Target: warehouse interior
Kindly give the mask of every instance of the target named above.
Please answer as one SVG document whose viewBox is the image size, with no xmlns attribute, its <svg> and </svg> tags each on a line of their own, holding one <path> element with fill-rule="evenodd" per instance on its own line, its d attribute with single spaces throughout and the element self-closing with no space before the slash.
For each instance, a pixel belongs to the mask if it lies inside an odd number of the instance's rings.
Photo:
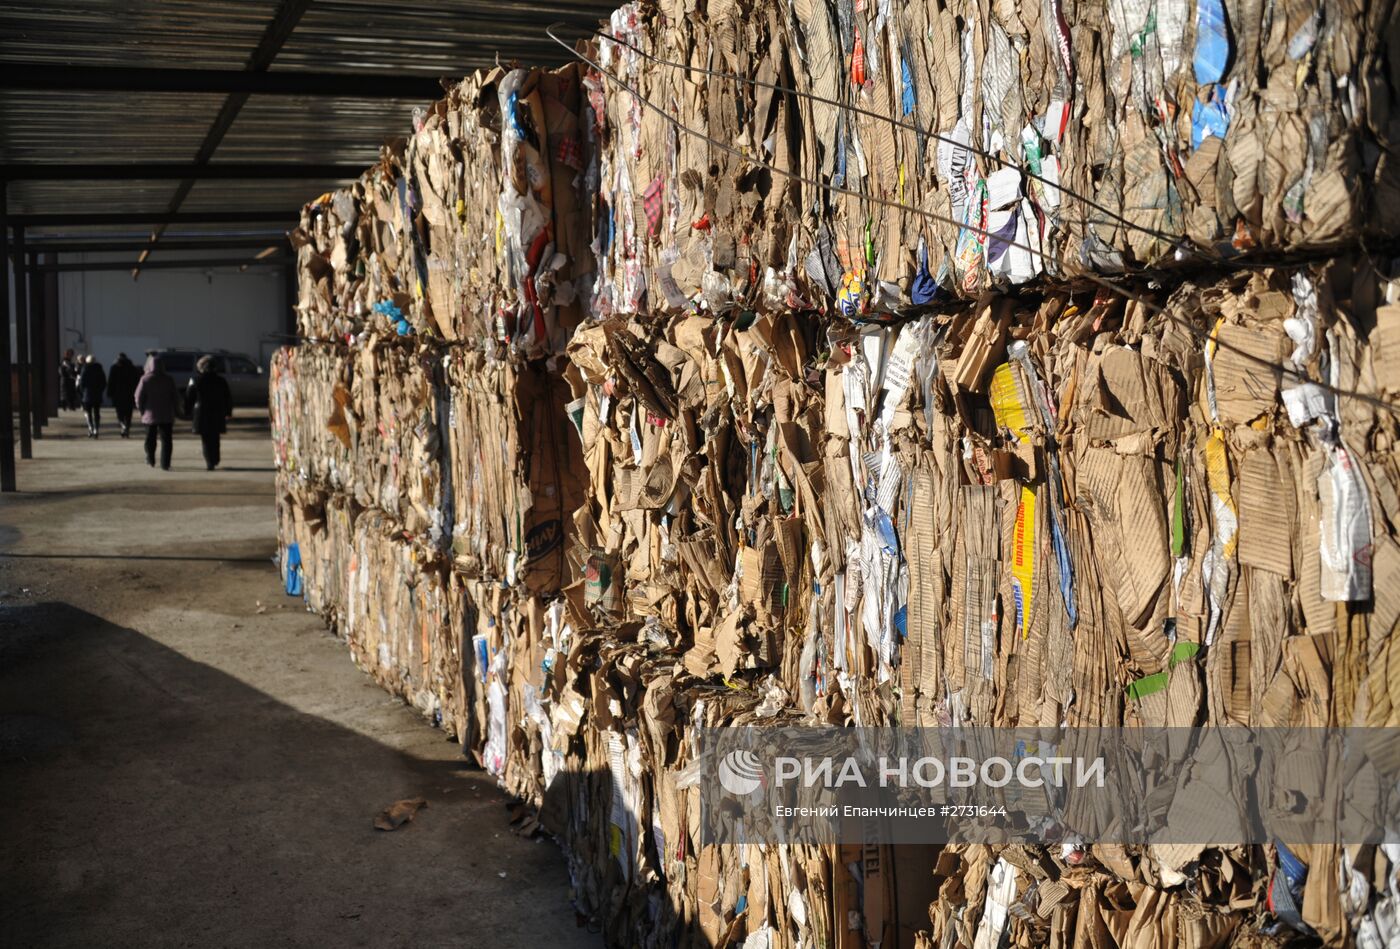
<svg viewBox="0 0 1400 949">
<path fill-rule="evenodd" d="M 358 176 L 388 140 L 405 135 L 413 112 L 442 95 L 442 81 L 503 60 L 532 64 L 556 58 L 539 19 L 591 27 L 610 10 L 602 4 L 553 3 L 543 7 L 468 3 L 279 2 L 272 0 L 214 2 L 6 4 L 0 11 L 3 87 L 0 91 L 3 243 L 5 324 L 16 327 L 0 353 L 0 376 L 16 370 L 18 382 L 0 395 L 0 490 L 15 489 L 14 457 L 28 458 L 32 440 L 58 410 L 58 360 L 69 347 L 111 359 L 122 345 L 223 348 L 266 357 L 291 331 L 292 258 L 286 238 L 303 203 Z"/>
<path fill-rule="evenodd" d="M 37 7 L 0 3 L 0 508 L 0 937 L 1 945 L 669 946 L 678 949 L 1114 949 L 1400 946 L 1400 108 L 1400 0 L 1153 0 L 662 0 L 624 3 L 326 0 L 60 0 Z"/>
<path fill-rule="evenodd" d="M 161 0 L 139 3 L 77 1 L 0 6 L 0 326 L 0 504 L 0 787 L 7 802 L 0 940 L 4 945 L 598 945 L 576 920 L 561 859 L 513 830 L 509 801 L 449 743 L 357 672 L 316 616 L 295 608 L 276 583 L 272 474 L 265 407 L 239 407 L 230 423 L 221 471 L 206 473 L 186 435 L 177 435 L 174 471 L 151 472 L 109 419 L 100 441 L 82 439 L 81 412 L 60 411 L 59 359 L 70 348 L 110 366 L 117 353 L 166 347 L 243 352 L 262 366 L 294 330 L 291 231 L 305 202 L 356 177 L 453 78 L 506 57 L 538 62 L 552 44 L 536 27 L 539 16 L 592 26 L 608 9 L 596 4 L 391 3 L 332 0 Z M 394 835 L 373 829 L 373 819 L 395 801 L 422 797 L 431 809 Z"/>
</svg>

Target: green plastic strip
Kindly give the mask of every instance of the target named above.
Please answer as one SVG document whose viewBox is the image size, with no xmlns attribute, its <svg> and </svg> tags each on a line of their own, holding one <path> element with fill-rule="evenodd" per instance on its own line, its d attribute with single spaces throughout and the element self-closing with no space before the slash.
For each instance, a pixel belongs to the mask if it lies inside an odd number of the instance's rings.
<svg viewBox="0 0 1400 949">
<path fill-rule="evenodd" d="M 1198 643 L 1190 642 L 1179 642 L 1173 647 L 1169 660 L 1169 670 L 1144 677 L 1130 684 L 1127 689 L 1128 697 L 1136 701 L 1161 691 L 1167 687 L 1169 679 L 1169 671 L 1181 663 L 1192 659 L 1199 651 L 1200 647 Z"/>
<path fill-rule="evenodd" d="M 1185 548 L 1184 473 L 1180 458 L 1176 462 L 1176 481 L 1174 494 L 1171 529 L 1171 539 L 1172 555 L 1178 558 L 1183 555 Z"/>
</svg>

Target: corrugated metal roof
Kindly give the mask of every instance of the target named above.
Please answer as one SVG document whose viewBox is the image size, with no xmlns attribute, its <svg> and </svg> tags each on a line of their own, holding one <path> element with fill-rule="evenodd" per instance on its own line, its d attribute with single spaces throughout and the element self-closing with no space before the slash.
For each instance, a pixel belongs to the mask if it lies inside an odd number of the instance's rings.
<svg viewBox="0 0 1400 949">
<path fill-rule="evenodd" d="M 175 186 L 172 181 L 155 181 L 87 182 L 77 181 L 16 181 L 9 184 L 9 209 L 12 214 L 75 213 L 83 212 L 106 213 L 138 213 L 163 211 L 167 208 Z"/>
<path fill-rule="evenodd" d="M 241 207 L 251 209 L 288 208 L 292 219 L 297 209 L 320 195 L 346 183 L 333 180 L 299 180 L 295 181 L 258 179 L 231 181 L 201 181 L 196 183 L 181 209 L 188 212 L 218 211 Z"/>
<path fill-rule="evenodd" d="M 397 100 L 361 100 L 325 97 L 250 96 L 216 153 L 219 161 L 253 161 L 355 163 L 369 165 L 378 160 L 380 148 L 385 141 L 410 134 L 413 108 L 424 102 Z"/>
<path fill-rule="evenodd" d="M 207 132 L 209 120 L 225 99 L 220 94 L 65 92 L 0 90 L 0 162 L 150 162 L 191 160 Z"/>
<path fill-rule="evenodd" d="M 270 71 L 405 74 L 454 78 L 497 62 L 562 63 L 566 57 L 544 34 L 545 25 L 561 20 L 576 28 L 589 28 L 608 15 L 614 4 L 569 0 L 429 0 L 402 4 L 390 0 L 313 0 L 271 62 Z M 244 70 L 283 3 L 273 0 L 58 0 L 40 4 L 0 0 L 0 61 L 18 64 Z M 0 89 L 0 163 L 48 163 L 193 162 L 225 100 L 225 95 L 112 91 L 52 92 Z M 212 162 L 262 162 L 370 165 L 385 141 L 410 133 L 412 109 L 427 102 L 305 96 L 251 95 L 213 153 Z M 179 181 L 15 181 L 8 186 L 10 212 L 18 214 L 105 212 L 153 213 L 166 211 L 180 186 Z M 303 202 L 338 184 L 333 181 L 198 181 L 180 208 L 188 212 L 286 208 L 289 218 Z M 257 230 L 260 225 L 211 225 L 218 232 Z"/>
<path fill-rule="evenodd" d="M 274 64 L 274 69 L 344 70 L 357 72 L 392 71 L 442 76 L 460 76 L 482 67 L 519 60 L 524 65 L 546 65 L 564 62 L 564 52 L 545 35 L 544 28 L 556 21 L 592 28 L 618 4 L 553 0 L 535 3 L 483 0 L 439 0 L 398 3 L 381 0 L 317 0 L 309 9 Z"/>
<path fill-rule="evenodd" d="M 126 242 L 148 239 L 154 228 L 138 225 L 44 225 L 27 228 L 26 235 L 31 244 L 45 240 L 94 241 L 108 240 Z M 286 233 L 286 226 L 263 225 L 193 224 L 171 225 L 164 236 L 167 240 L 266 237 L 271 241 Z"/>
<path fill-rule="evenodd" d="M 55 64 L 242 69 L 278 6 L 276 0 L 143 0 L 139 4 L 117 0 L 46 0 L 42 3 L 0 2 L 0 54 L 5 60 Z"/>
</svg>

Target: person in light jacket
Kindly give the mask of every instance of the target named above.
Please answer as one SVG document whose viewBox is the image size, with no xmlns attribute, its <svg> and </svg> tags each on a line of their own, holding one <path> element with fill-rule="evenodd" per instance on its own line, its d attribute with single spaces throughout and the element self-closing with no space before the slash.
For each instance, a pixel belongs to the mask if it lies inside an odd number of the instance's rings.
<svg viewBox="0 0 1400 949">
<path fill-rule="evenodd" d="M 85 413 L 90 438 L 98 438 L 100 423 L 100 410 L 107 383 L 107 377 L 102 367 L 90 353 L 85 358 L 77 379 L 80 400 Z"/>
<path fill-rule="evenodd" d="M 123 438 L 129 437 L 135 391 L 142 374 L 134 365 L 125 353 L 121 353 L 108 372 L 108 395 L 115 409 Z"/>
<path fill-rule="evenodd" d="M 156 442 L 158 434 L 161 445 L 161 469 L 169 471 L 171 466 L 173 425 L 178 394 L 175 382 L 164 370 L 161 360 L 156 355 L 149 355 L 145 364 L 145 371 L 137 386 L 135 394 L 135 406 L 141 413 L 141 422 L 146 425 L 145 450 L 147 464 L 154 467 Z"/>
<path fill-rule="evenodd" d="M 194 432 L 200 434 L 207 470 L 214 470 L 220 462 L 220 437 L 226 430 L 226 420 L 233 415 L 233 403 L 231 391 L 225 379 L 218 372 L 210 355 L 200 357 L 196 365 L 199 374 L 190 380 L 186 393 L 186 409 L 192 420 Z"/>
</svg>

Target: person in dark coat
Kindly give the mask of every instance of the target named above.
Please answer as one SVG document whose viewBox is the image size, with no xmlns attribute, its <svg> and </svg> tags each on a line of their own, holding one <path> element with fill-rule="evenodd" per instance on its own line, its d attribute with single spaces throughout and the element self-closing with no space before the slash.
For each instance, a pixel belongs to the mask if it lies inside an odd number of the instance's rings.
<svg viewBox="0 0 1400 949">
<path fill-rule="evenodd" d="M 120 353 L 117 359 L 108 372 L 108 395 L 115 409 L 123 438 L 129 437 L 136 388 L 141 378 L 141 373 L 133 364 L 125 353 Z"/>
<path fill-rule="evenodd" d="M 226 420 L 233 415 L 233 402 L 231 392 L 226 380 L 216 370 L 212 357 L 205 355 L 195 364 L 199 374 L 191 379 L 186 392 L 186 409 L 193 422 L 193 430 L 200 435 L 207 469 L 214 470 L 220 462 L 220 437 L 226 430 Z"/>
<path fill-rule="evenodd" d="M 80 368 L 73 349 L 69 348 L 65 353 L 60 365 L 60 407 L 70 410 L 76 410 L 79 406 L 77 381 Z"/>
<path fill-rule="evenodd" d="M 173 428 L 178 391 L 174 380 L 165 372 L 160 359 L 151 354 L 146 360 L 144 373 L 137 386 L 134 397 L 136 409 L 141 412 L 141 420 L 146 427 L 145 452 L 148 465 L 154 466 L 156 442 L 159 434 L 161 446 L 161 468 L 170 471 L 172 450 Z"/>
<path fill-rule="evenodd" d="M 100 422 L 100 410 L 107 383 L 107 377 L 102 367 L 90 353 L 85 359 L 77 379 L 77 386 L 82 406 L 85 413 L 90 438 L 98 438 Z"/>
</svg>

